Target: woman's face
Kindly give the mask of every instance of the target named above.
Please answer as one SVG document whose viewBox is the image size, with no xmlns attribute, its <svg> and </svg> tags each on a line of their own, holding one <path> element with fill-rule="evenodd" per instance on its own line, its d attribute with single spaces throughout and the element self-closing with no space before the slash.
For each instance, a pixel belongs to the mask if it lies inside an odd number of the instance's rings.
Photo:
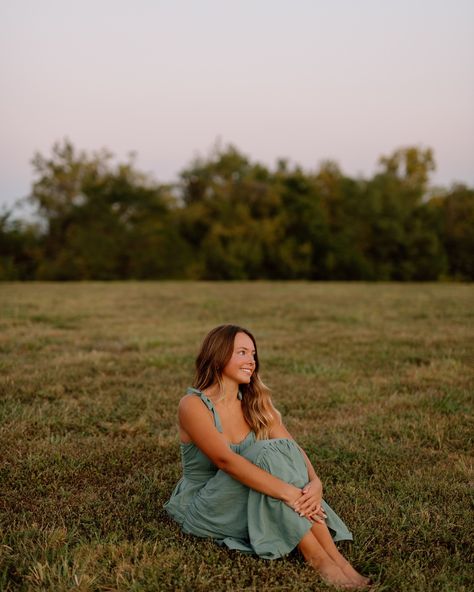
<svg viewBox="0 0 474 592">
<path fill-rule="evenodd" d="M 246 333 L 238 332 L 234 339 L 234 346 L 232 355 L 230 359 L 227 363 L 222 372 L 223 377 L 229 378 L 239 384 L 246 384 L 250 383 L 251 377 L 255 369 L 255 348 L 252 340 Z"/>
</svg>

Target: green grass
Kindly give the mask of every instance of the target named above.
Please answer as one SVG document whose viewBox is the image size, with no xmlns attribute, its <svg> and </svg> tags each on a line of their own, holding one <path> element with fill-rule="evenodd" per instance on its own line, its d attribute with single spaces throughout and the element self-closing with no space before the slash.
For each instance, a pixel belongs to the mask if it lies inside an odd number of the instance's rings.
<svg viewBox="0 0 474 592">
<path fill-rule="evenodd" d="M 204 334 L 217 323 L 234 322 L 250 328 L 258 339 L 263 379 L 271 388 L 288 427 L 308 453 L 325 486 L 325 497 L 354 532 L 355 543 L 343 545 L 345 553 L 363 573 L 373 575 L 379 591 L 462 592 L 474 589 L 472 466 L 473 436 L 474 287 L 456 284 L 194 283 L 134 283 L 0 284 L 0 590 L 267 591 L 328 590 L 296 553 L 273 563 L 233 552 L 183 534 L 161 509 L 181 472 L 175 419 L 177 402 L 192 379 L 194 358 Z"/>
</svg>

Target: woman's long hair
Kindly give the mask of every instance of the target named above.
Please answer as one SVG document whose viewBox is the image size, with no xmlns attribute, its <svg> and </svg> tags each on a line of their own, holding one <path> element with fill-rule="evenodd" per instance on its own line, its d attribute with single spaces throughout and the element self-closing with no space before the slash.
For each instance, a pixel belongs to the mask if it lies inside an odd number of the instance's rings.
<svg viewBox="0 0 474 592">
<path fill-rule="evenodd" d="M 223 390 L 222 371 L 233 354 L 235 337 L 239 332 L 244 333 L 252 340 L 255 351 L 255 368 L 249 384 L 241 384 L 239 388 L 242 395 L 242 408 L 245 419 L 255 434 L 257 439 L 263 439 L 268 438 L 271 424 L 275 421 L 275 416 L 279 421 L 280 415 L 273 405 L 271 400 L 270 391 L 261 380 L 258 373 L 259 369 L 259 362 L 256 342 L 253 336 L 248 330 L 235 325 L 225 324 L 215 328 L 208 333 L 204 340 L 196 360 L 196 369 L 194 387 L 201 391 L 217 383 Z"/>
</svg>

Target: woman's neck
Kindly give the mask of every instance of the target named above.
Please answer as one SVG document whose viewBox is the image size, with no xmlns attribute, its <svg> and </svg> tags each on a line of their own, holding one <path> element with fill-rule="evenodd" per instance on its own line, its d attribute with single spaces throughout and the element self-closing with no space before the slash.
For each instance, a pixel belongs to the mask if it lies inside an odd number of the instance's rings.
<svg viewBox="0 0 474 592">
<path fill-rule="evenodd" d="M 211 398 L 214 403 L 218 403 L 219 402 L 225 405 L 225 406 L 233 404 L 238 400 L 239 385 L 233 381 L 228 381 L 224 380 L 221 384 L 216 383 L 210 387 L 207 391 L 209 398 Z"/>
</svg>

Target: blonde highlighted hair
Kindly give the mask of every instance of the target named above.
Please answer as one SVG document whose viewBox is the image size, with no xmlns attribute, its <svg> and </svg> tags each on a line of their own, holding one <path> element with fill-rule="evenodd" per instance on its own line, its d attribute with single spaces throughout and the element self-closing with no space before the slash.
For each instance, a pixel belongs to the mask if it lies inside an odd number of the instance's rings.
<svg viewBox="0 0 474 592">
<path fill-rule="evenodd" d="M 222 371 L 230 359 L 233 353 L 235 336 L 239 333 L 244 333 L 252 340 L 255 351 L 255 369 L 248 384 L 241 384 L 239 388 L 242 395 L 242 407 L 244 418 L 254 432 L 257 439 L 265 439 L 269 437 L 270 426 L 276 421 L 280 421 L 280 415 L 273 405 L 269 389 L 262 381 L 259 376 L 259 364 L 258 353 L 255 338 L 247 329 L 231 324 L 225 324 L 215 328 L 206 335 L 196 360 L 196 372 L 193 386 L 200 391 L 217 384 L 222 388 Z"/>
</svg>

